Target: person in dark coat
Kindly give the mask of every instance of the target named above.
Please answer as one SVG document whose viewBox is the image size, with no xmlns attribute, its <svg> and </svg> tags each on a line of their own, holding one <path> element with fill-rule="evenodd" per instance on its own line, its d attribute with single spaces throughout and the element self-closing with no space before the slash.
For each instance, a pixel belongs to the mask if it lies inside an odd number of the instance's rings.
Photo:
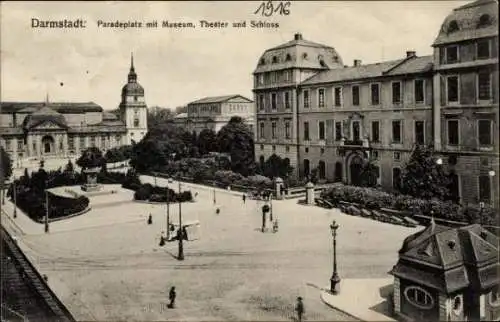
<svg viewBox="0 0 500 322">
<path fill-rule="evenodd" d="M 297 300 L 296 308 L 295 309 L 297 313 L 298 318 L 298 322 L 302 322 L 302 318 L 304 313 L 305 313 L 304 305 L 302 299 L 302 297 L 298 297 Z"/>
<path fill-rule="evenodd" d="M 150 213 L 147 221 L 147 222 L 150 226 L 152 223 L 152 216 Z"/>
<path fill-rule="evenodd" d="M 247 202 L 246 201 L 246 196 L 244 193 L 242 197 L 243 203 Z"/>
<path fill-rule="evenodd" d="M 175 286 L 172 286 L 169 292 L 169 297 L 170 303 L 168 305 L 169 308 L 174 308 L 175 306 L 176 293 Z"/>
</svg>

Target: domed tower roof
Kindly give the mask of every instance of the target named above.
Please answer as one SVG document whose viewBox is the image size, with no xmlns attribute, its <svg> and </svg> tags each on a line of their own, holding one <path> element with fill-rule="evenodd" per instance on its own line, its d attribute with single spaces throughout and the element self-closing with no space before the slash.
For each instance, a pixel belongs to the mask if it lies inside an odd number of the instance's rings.
<svg viewBox="0 0 500 322">
<path fill-rule="evenodd" d="M 438 35 L 433 45 L 435 46 L 472 39 L 487 37 L 498 36 L 498 0 L 478 0 L 469 4 L 456 8 L 447 16 L 442 25 Z"/>
<path fill-rule="evenodd" d="M 128 83 L 122 87 L 122 95 L 144 95 L 144 90 L 142 86 L 138 83 L 137 82 L 137 75 L 135 71 L 133 60 L 133 55 L 131 55 L 131 65 L 130 70 L 128 76 Z"/>
<path fill-rule="evenodd" d="M 294 39 L 278 46 L 269 49 L 264 52 L 260 58 L 254 73 L 259 73 L 276 70 L 291 68 L 298 68 L 322 70 L 336 68 L 341 68 L 344 66 L 341 58 L 337 51 L 332 47 L 302 39 L 302 34 L 298 33 L 294 35 Z"/>
</svg>

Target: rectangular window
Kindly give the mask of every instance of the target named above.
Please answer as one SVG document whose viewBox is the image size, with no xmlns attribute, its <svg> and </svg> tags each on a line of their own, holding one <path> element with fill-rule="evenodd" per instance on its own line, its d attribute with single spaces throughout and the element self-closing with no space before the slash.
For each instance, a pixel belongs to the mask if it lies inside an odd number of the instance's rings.
<svg viewBox="0 0 500 322">
<path fill-rule="evenodd" d="M 272 122 L 271 124 L 272 130 L 272 139 L 276 139 L 276 122 Z"/>
<path fill-rule="evenodd" d="M 355 106 L 359 106 L 360 98 L 359 86 L 352 86 L 352 104 Z"/>
<path fill-rule="evenodd" d="M 336 141 L 340 141 L 342 137 L 342 122 L 338 121 L 339 122 L 335 122 L 335 139 Z"/>
<path fill-rule="evenodd" d="M 318 89 L 318 105 L 320 108 L 325 106 L 325 90 L 323 89 Z"/>
<path fill-rule="evenodd" d="M 291 107 L 291 97 L 290 92 L 286 92 L 284 93 L 285 97 L 285 107 L 286 109 L 290 109 Z"/>
<path fill-rule="evenodd" d="M 398 120 L 394 121 L 392 121 L 392 142 L 395 143 L 402 143 L 402 121 Z"/>
<path fill-rule="evenodd" d="M 260 74 L 259 73 L 258 78 L 259 85 L 263 85 L 264 83 L 264 74 Z"/>
<path fill-rule="evenodd" d="M 318 123 L 319 127 L 319 138 L 320 140 L 324 140 L 325 138 L 325 122 L 321 121 Z"/>
<path fill-rule="evenodd" d="M 401 153 L 399 152 L 394 152 L 393 155 L 393 159 L 396 161 L 400 161 L 401 159 Z"/>
<path fill-rule="evenodd" d="M 91 136 L 90 140 L 91 138 L 90 143 L 91 147 L 95 147 L 96 143 L 96 138 L 95 136 Z"/>
<path fill-rule="evenodd" d="M 491 120 L 478 120 L 478 135 L 479 145 L 482 146 L 488 146 L 492 145 L 492 124 Z"/>
<path fill-rule="evenodd" d="M 264 95 L 260 94 L 262 95 L 259 95 L 259 108 L 260 110 L 264 110 L 265 108 L 265 99 Z"/>
<path fill-rule="evenodd" d="M 448 64 L 457 63 L 459 59 L 458 52 L 458 46 L 455 45 L 453 46 L 446 47 L 446 63 Z"/>
<path fill-rule="evenodd" d="M 259 132 L 259 136 L 260 138 L 264 138 L 265 136 L 265 124 L 266 123 L 262 122 L 260 124 Z"/>
<path fill-rule="evenodd" d="M 286 139 L 290 139 L 291 137 L 290 125 L 290 121 L 285 121 L 285 137 Z"/>
<path fill-rule="evenodd" d="M 392 85 L 392 100 L 393 104 L 400 104 L 401 102 L 401 82 L 393 82 Z"/>
<path fill-rule="evenodd" d="M 335 94 L 334 103 L 337 108 L 338 107 L 342 106 L 342 87 L 336 87 L 334 90 L 334 96 Z"/>
<path fill-rule="evenodd" d="M 361 139 L 361 135 L 360 130 L 361 132 L 360 126 L 360 122 L 358 121 L 353 121 L 352 124 L 352 138 L 354 141 L 358 141 Z"/>
<path fill-rule="evenodd" d="M 75 149 L 74 145 L 75 141 L 74 143 L 74 137 L 72 136 L 68 136 L 68 146 L 69 150 L 73 150 Z"/>
<path fill-rule="evenodd" d="M 489 202 L 491 199 L 491 184 L 490 177 L 487 175 L 482 175 L 480 176 L 479 177 L 479 200 L 483 202 Z"/>
<path fill-rule="evenodd" d="M 415 143 L 421 145 L 423 145 L 425 142 L 425 132 L 424 121 L 415 121 L 414 136 L 415 134 Z"/>
<path fill-rule="evenodd" d="M 380 87 L 379 89 L 379 84 L 371 84 L 370 89 L 371 87 L 371 104 L 374 105 L 379 105 L 380 103 L 380 91 L 379 93 Z"/>
<path fill-rule="evenodd" d="M 80 144 L 79 142 L 80 149 L 84 149 L 86 146 L 86 142 L 85 137 L 81 136 L 80 139 Z"/>
<path fill-rule="evenodd" d="M 5 149 L 8 151 L 12 150 L 11 149 L 11 140 L 9 139 L 5 139 Z"/>
<path fill-rule="evenodd" d="M 393 187 L 395 190 L 399 190 L 401 186 L 401 169 L 399 168 L 393 168 L 392 171 Z"/>
<path fill-rule="evenodd" d="M 378 151 L 372 151 L 371 154 L 373 160 L 377 160 L 379 159 L 379 155 Z"/>
<path fill-rule="evenodd" d="M 304 104 L 304 108 L 309 108 L 309 91 L 307 90 L 305 90 L 303 94 Z"/>
<path fill-rule="evenodd" d="M 479 100 L 487 100 L 491 99 L 491 75 L 489 71 L 480 71 L 478 74 L 478 94 Z"/>
<path fill-rule="evenodd" d="M 271 82 L 272 83 L 276 83 L 277 81 L 277 74 L 274 72 L 270 72 Z"/>
<path fill-rule="evenodd" d="M 309 139 L 310 141 L 309 132 L 309 124 L 308 122 L 304 122 L 304 140 L 308 141 Z"/>
<path fill-rule="evenodd" d="M 458 76 L 450 76 L 446 78 L 447 82 L 447 98 L 448 102 L 458 102 L 459 98 L 459 89 Z"/>
<path fill-rule="evenodd" d="M 418 103 L 423 103 L 425 99 L 424 95 L 424 80 L 420 79 L 418 79 L 414 81 L 414 86 L 415 94 L 414 92 L 415 98 L 415 102 Z"/>
<path fill-rule="evenodd" d="M 19 151 L 23 151 L 24 147 L 24 143 L 22 138 L 18 138 L 17 141 L 17 150 Z"/>
<path fill-rule="evenodd" d="M 289 82 L 291 79 L 290 75 L 290 71 L 286 70 L 285 72 L 284 70 L 284 80 L 287 82 Z"/>
<path fill-rule="evenodd" d="M 271 96 L 271 108 L 274 110 L 276 110 L 277 106 L 277 97 L 276 93 L 272 93 Z"/>
<path fill-rule="evenodd" d="M 483 40 L 478 40 L 477 45 L 477 59 L 486 59 L 490 58 L 490 41 L 487 39 L 481 39 Z"/>
<path fill-rule="evenodd" d="M 372 135 L 372 141 L 375 142 L 380 142 L 380 125 L 379 121 L 372 121 L 372 127 L 371 125 Z"/>
<path fill-rule="evenodd" d="M 448 120 L 447 122 L 447 126 L 448 144 L 451 145 L 458 145 L 459 143 L 459 120 Z"/>
<path fill-rule="evenodd" d="M 120 145 L 121 143 L 121 137 L 122 136 L 118 135 L 115 137 L 117 145 Z"/>
</svg>

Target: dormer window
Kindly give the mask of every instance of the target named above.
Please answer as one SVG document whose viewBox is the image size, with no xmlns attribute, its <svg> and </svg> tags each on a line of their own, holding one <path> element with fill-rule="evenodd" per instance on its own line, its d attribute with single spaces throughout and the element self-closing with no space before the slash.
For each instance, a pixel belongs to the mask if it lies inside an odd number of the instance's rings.
<svg viewBox="0 0 500 322">
<path fill-rule="evenodd" d="M 286 57 L 285 61 L 286 60 L 287 61 L 291 61 L 292 59 L 291 55 L 289 54 L 287 54 Z"/>
<path fill-rule="evenodd" d="M 451 33 L 459 30 L 459 28 L 458 24 L 456 20 L 453 20 L 449 23 L 448 28 L 448 33 Z"/>
<path fill-rule="evenodd" d="M 326 62 L 325 64 L 324 60 L 320 60 L 319 62 L 322 68 L 323 67 L 327 67 Z"/>
<path fill-rule="evenodd" d="M 261 65 L 265 65 L 265 60 L 266 59 L 262 58 L 259 63 Z"/>
<path fill-rule="evenodd" d="M 308 56 L 307 53 L 303 53 L 302 57 L 304 58 L 302 59 L 307 59 Z"/>
<path fill-rule="evenodd" d="M 274 57 L 273 55 L 272 60 L 273 65 L 274 63 L 278 63 L 278 59 L 275 55 Z"/>
<path fill-rule="evenodd" d="M 477 26 L 477 28 L 480 28 L 488 26 L 492 24 L 491 18 L 490 15 L 486 14 L 484 14 L 480 16 Z"/>
</svg>

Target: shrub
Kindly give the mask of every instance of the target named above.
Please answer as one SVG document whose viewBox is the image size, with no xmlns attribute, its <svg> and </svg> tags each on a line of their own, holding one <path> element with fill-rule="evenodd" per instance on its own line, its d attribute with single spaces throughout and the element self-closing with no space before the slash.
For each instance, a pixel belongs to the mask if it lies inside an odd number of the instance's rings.
<svg viewBox="0 0 500 322">
<path fill-rule="evenodd" d="M 143 185 L 134 193 L 134 199 L 137 200 L 149 200 L 149 199 L 151 195 L 151 189 L 149 189 Z"/>
</svg>

